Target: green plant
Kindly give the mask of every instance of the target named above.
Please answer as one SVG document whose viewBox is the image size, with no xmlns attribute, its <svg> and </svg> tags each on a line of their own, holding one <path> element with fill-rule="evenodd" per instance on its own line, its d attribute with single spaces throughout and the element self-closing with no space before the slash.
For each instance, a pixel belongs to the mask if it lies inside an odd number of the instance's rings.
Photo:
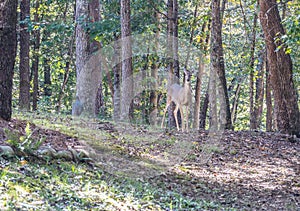
<svg viewBox="0 0 300 211">
<path fill-rule="evenodd" d="M 43 137 L 40 138 L 36 140 L 37 139 L 32 138 L 32 136 L 34 132 L 30 129 L 30 125 L 28 122 L 25 128 L 25 135 L 20 135 L 18 131 L 11 131 L 7 129 L 4 130 L 5 133 L 7 137 L 8 137 L 7 142 L 22 152 L 32 152 L 33 150 L 37 150 L 42 143 L 44 142 L 45 138 Z"/>
</svg>

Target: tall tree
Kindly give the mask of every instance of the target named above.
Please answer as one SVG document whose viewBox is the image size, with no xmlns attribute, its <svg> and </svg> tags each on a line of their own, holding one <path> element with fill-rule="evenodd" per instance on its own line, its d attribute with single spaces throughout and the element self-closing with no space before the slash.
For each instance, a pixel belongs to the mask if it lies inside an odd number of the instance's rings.
<svg viewBox="0 0 300 211">
<path fill-rule="evenodd" d="M 168 87 L 170 87 L 174 82 L 174 33 L 174 0 L 168 0 L 167 3 L 167 47 L 168 75 Z M 176 126 L 174 114 L 175 105 L 176 104 L 172 103 L 171 104 L 168 108 L 168 126 L 170 127 L 174 127 Z M 179 79 L 179 74 L 178 77 Z"/>
<path fill-rule="evenodd" d="M 37 110 L 38 95 L 39 83 L 39 70 L 38 72 L 39 66 L 39 60 L 40 56 L 39 52 L 40 48 L 40 31 L 39 29 L 35 29 L 33 36 L 34 34 L 33 55 L 32 67 L 33 83 L 33 87 L 32 106 L 33 110 Z M 40 0 L 36 0 L 35 3 L 34 22 L 37 23 L 39 22 L 39 12 Z"/>
<path fill-rule="evenodd" d="M 220 95 L 221 109 L 224 109 L 225 113 L 223 118 L 225 118 L 224 129 L 232 129 L 232 125 L 229 100 L 227 88 L 227 84 L 225 75 L 225 71 L 222 40 L 222 24 L 221 19 L 220 0 L 212 0 L 212 13 L 211 36 L 211 44 L 210 49 L 211 53 L 210 58 L 211 56 L 211 71 L 213 80 L 211 81 L 216 80 L 217 85 Z M 216 102 L 210 100 L 212 105 Z M 213 74 L 216 74 L 216 78 L 215 80 Z M 211 83 L 210 86 L 214 86 Z M 211 111 L 214 112 L 216 111 Z"/>
<path fill-rule="evenodd" d="M 272 96 L 270 84 L 271 84 L 270 80 L 269 67 L 268 69 L 267 58 L 265 62 L 266 72 L 266 77 L 265 75 L 266 81 L 266 87 L 265 85 L 266 94 L 265 99 L 266 97 L 266 110 L 267 108 L 266 115 L 266 131 L 272 131 L 272 121 L 273 123 L 272 115 L 272 107 L 273 109 L 272 102 Z"/>
<path fill-rule="evenodd" d="M 96 18 L 92 16 L 99 13 L 99 6 L 93 7 L 94 4 L 99 4 L 99 1 L 93 0 L 94 1 L 84 0 L 77 0 L 76 4 L 76 66 L 77 82 L 76 80 L 77 89 L 76 94 L 79 100 L 83 107 L 83 116 L 95 116 L 95 110 L 97 92 L 101 78 L 101 58 L 100 52 L 98 52 L 100 46 L 95 40 L 91 40 L 90 29 L 93 29 L 92 19 L 93 20 Z M 92 11 L 95 9 L 96 11 Z"/>
<path fill-rule="evenodd" d="M 51 84 L 51 72 L 49 56 L 50 56 L 49 50 L 48 48 L 44 48 L 42 54 L 43 54 L 42 61 L 43 65 L 44 83 L 43 89 L 44 87 L 44 95 L 49 97 L 52 95 Z M 42 43 L 45 42 L 47 42 L 47 39 L 49 39 L 49 34 L 50 34 L 48 30 L 46 29 L 45 29 L 42 35 Z"/>
<path fill-rule="evenodd" d="M 121 98 L 121 120 L 128 120 L 130 119 L 132 115 L 130 107 L 133 97 L 133 81 L 132 58 L 132 54 L 131 37 L 130 8 L 130 0 L 121 0 L 121 37 L 122 41 L 121 46 L 121 53 L 122 65 L 121 69 L 122 73 Z"/>
<path fill-rule="evenodd" d="M 153 90 L 151 90 L 150 95 L 150 103 L 151 109 L 149 118 L 151 126 L 152 125 L 157 125 L 158 104 L 158 82 L 157 84 L 158 76 L 158 71 L 159 63 L 158 65 L 159 59 L 160 58 L 154 58 L 154 62 L 152 63 L 151 70 L 151 76 L 153 80 L 154 85 L 153 86 Z M 159 50 L 159 41 L 161 26 L 160 22 L 161 16 L 159 12 L 157 11 L 156 10 L 155 14 L 157 25 L 157 29 L 155 33 L 155 37 L 154 52 L 156 52 L 156 54 Z M 160 2 L 160 0 L 158 0 L 158 5 Z"/>
<path fill-rule="evenodd" d="M 253 22 L 252 35 L 251 46 L 250 57 L 251 55 L 250 68 L 249 83 L 250 91 L 249 95 L 250 103 L 250 128 L 251 130 L 256 129 L 256 120 L 257 120 L 254 112 L 255 108 L 254 103 L 254 73 L 255 55 L 256 37 L 256 30 L 257 20 L 258 18 L 256 14 L 255 14 Z"/>
<path fill-rule="evenodd" d="M 282 46 L 282 42 L 276 38 L 285 34 L 279 13 L 276 0 L 259 0 L 260 12 L 259 18 L 263 29 L 265 41 L 267 49 L 267 58 L 271 84 L 274 95 L 274 103 L 276 106 L 275 113 L 278 130 L 283 133 L 295 134 L 300 137 L 300 119 L 297 95 L 293 80 L 293 67 L 290 55 L 285 52 L 285 47 L 279 48 L 279 46 Z"/>
<path fill-rule="evenodd" d="M 16 53 L 17 38 L 16 34 L 17 14 L 17 1 L 13 1 L 1 0 L 0 3 L 0 48 L 0 109 L 0 118 L 7 120 L 11 120 L 12 108 L 12 96 L 13 76 L 14 68 Z"/>
<path fill-rule="evenodd" d="M 19 69 L 20 74 L 19 101 L 19 105 L 21 109 L 29 110 L 30 108 L 30 68 L 29 61 L 30 39 L 29 25 L 30 19 L 30 0 L 21 0 L 20 5 L 20 67 L 19 65 L 20 71 Z"/>
<path fill-rule="evenodd" d="M 113 105 L 114 109 L 113 116 L 114 121 L 116 121 L 120 120 L 120 107 L 121 89 L 120 85 L 121 69 L 121 62 L 120 57 L 121 51 L 120 47 L 121 47 L 118 41 L 119 38 L 120 37 L 115 35 L 114 50 L 114 55 L 113 60 L 114 58 L 113 65 L 114 63 L 113 69 L 114 79 L 114 83 L 113 81 L 114 86 L 113 91 L 114 89 L 113 96 Z"/>
</svg>

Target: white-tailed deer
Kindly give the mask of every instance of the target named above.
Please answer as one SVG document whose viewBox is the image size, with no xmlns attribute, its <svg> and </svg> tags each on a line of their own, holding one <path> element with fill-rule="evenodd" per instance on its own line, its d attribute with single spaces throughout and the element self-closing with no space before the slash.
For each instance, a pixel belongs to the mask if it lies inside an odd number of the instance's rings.
<svg viewBox="0 0 300 211">
<path fill-rule="evenodd" d="M 173 101 L 176 105 L 174 112 L 174 115 L 176 123 L 177 128 L 178 132 L 180 130 L 177 117 L 178 108 L 180 111 L 181 118 L 182 124 L 182 131 L 185 131 L 185 127 L 188 132 L 188 125 L 189 107 L 191 103 L 192 99 L 190 83 L 191 74 L 188 70 L 184 70 L 185 74 L 185 80 L 184 85 L 183 87 L 176 83 L 173 84 L 168 88 L 167 93 L 167 100 L 166 107 L 164 110 L 163 118 L 162 121 L 161 126 L 163 129 L 163 126 L 167 109 L 171 103 Z M 183 105 L 184 107 L 185 105 L 186 109 L 185 120 L 184 117 Z"/>
</svg>

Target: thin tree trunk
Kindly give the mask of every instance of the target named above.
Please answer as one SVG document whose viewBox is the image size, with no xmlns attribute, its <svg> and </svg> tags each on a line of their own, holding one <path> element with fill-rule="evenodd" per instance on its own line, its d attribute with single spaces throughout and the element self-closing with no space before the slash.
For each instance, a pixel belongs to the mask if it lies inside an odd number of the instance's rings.
<svg viewBox="0 0 300 211">
<path fill-rule="evenodd" d="M 209 107 L 209 86 L 208 84 L 208 88 L 207 88 L 204 100 L 200 110 L 200 115 L 199 128 L 205 129 L 206 123 L 207 112 Z"/>
<path fill-rule="evenodd" d="M 47 50 L 46 48 L 42 50 L 43 58 L 43 62 L 42 60 L 43 65 L 44 83 L 44 88 L 43 86 L 44 91 L 44 95 L 49 97 L 52 95 L 51 84 L 51 69 L 49 64 L 50 62 L 49 57 L 48 59 L 49 55 L 48 48 Z M 42 36 L 42 42 L 46 42 L 49 37 L 49 31 L 45 29 Z"/>
<path fill-rule="evenodd" d="M 88 2 L 89 12 L 90 22 L 92 23 L 96 23 L 100 21 L 101 20 L 100 15 L 100 5 L 99 0 L 91 0 Z M 101 107 L 104 106 L 104 102 L 102 90 L 102 81 L 101 79 L 98 83 L 97 92 L 95 102 L 95 114 L 98 115 L 100 114 Z M 90 45 L 89 50 L 90 48 L 91 54 L 101 49 L 101 44 L 99 41 L 93 40 L 92 40 L 89 45 Z M 99 63 L 99 67 L 100 69 L 102 68 L 102 64 L 103 62 L 102 61 Z M 103 59 L 102 58 L 99 59 L 101 60 Z M 101 54 L 99 56 L 101 57 Z"/>
<path fill-rule="evenodd" d="M 235 96 L 232 108 L 231 117 L 233 124 L 235 123 L 237 115 L 237 110 L 239 102 L 240 92 L 241 88 L 241 84 L 240 81 L 237 85 L 236 91 L 235 92 Z"/>
<path fill-rule="evenodd" d="M 252 35 L 251 45 L 250 58 L 251 56 L 250 67 L 249 85 L 250 89 L 249 91 L 250 103 L 250 130 L 252 130 L 256 129 L 256 118 L 254 111 L 254 69 L 255 55 L 256 37 L 257 16 L 256 14 L 255 14 L 253 22 Z"/>
<path fill-rule="evenodd" d="M 70 63 L 72 62 L 73 54 L 73 48 L 75 35 L 74 32 L 70 41 L 70 45 L 67 53 L 69 61 L 66 62 L 64 77 L 63 82 L 61 86 L 59 97 L 57 104 L 57 108 L 56 109 L 59 114 L 61 108 L 61 104 L 65 94 L 65 90 L 68 82 L 70 70 Z"/>
<path fill-rule="evenodd" d="M 120 120 L 120 115 L 121 105 L 120 107 L 121 93 L 120 81 L 121 75 L 121 51 L 120 47 L 121 47 L 118 41 L 119 39 L 119 37 L 115 36 L 114 49 L 114 59 L 113 64 L 114 64 L 113 68 L 114 78 L 114 86 L 113 103 L 114 107 L 113 118 L 116 122 Z"/>
<path fill-rule="evenodd" d="M 267 109 L 266 116 L 266 131 L 272 131 L 272 113 L 272 101 L 271 88 L 270 83 L 271 85 L 270 78 L 269 69 L 268 67 L 267 60 L 265 61 L 266 71 L 266 105 Z"/>
<path fill-rule="evenodd" d="M 157 84 L 158 76 L 158 70 L 159 64 L 158 66 L 159 58 L 158 60 L 155 56 L 154 61 L 151 67 L 151 77 L 153 81 L 153 88 L 150 93 L 150 104 L 151 108 L 150 113 L 150 124 L 156 126 L 157 124 L 158 104 L 158 82 Z M 157 24 L 157 28 L 155 36 L 155 50 L 153 50 L 157 53 L 159 49 L 159 44 L 158 39 L 159 41 L 160 32 L 161 28 L 160 23 L 161 16 L 159 12 L 156 11 L 155 13 Z"/>
<path fill-rule="evenodd" d="M 203 48 L 203 54 L 200 58 L 199 69 L 197 75 L 196 88 L 195 95 L 195 99 L 194 118 L 194 123 L 193 128 L 195 129 L 199 129 L 200 123 L 200 107 L 201 101 L 200 103 L 201 97 L 201 93 L 202 77 L 204 73 L 205 64 L 204 63 L 204 57 L 206 56 L 206 52 L 209 44 L 209 40 L 210 38 L 209 34 L 204 38 L 206 39 L 202 39 L 201 42 L 204 47 Z M 202 27 L 202 32 L 204 33 L 207 25 L 207 30 L 210 31 L 211 23 L 211 19 L 210 21 L 209 19 L 208 24 L 204 23 Z"/>
<path fill-rule="evenodd" d="M 204 71 L 204 66 L 205 68 L 204 62 L 202 56 L 199 60 L 199 64 L 197 76 L 196 87 L 195 102 L 194 113 L 193 118 L 194 116 L 193 127 L 193 128 L 198 130 L 199 128 L 200 120 L 199 122 L 200 110 L 200 106 L 201 94 L 202 78 Z"/>
<path fill-rule="evenodd" d="M 211 77 L 214 77 L 213 73 L 216 73 L 216 82 L 218 83 L 217 87 L 219 90 L 220 95 L 221 113 L 220 111 L 222 123 L 221 127 L 224 127 L 224 129 L 232 129 L 231 115 L 230 111 L 229 98 L 227 90 L 227 84 L 225 74 L 225 70 L 223 53 L 222 40 L 222 25 L 220 17 L 220 0 L 212 0 L 212 19 L 211 42 Z M 214 103 L 213 100 L 210 100 L 211 106 Z M 211 84 L 212 88 L 214 87 L 214 84 Z M 224 113 L 224 118 L 223 115 L 223 111 Z M 216 111 L 212 111 L 213 113 Z M 212 97 L 214 96 L 209 96 Z"/>
<path fill-rule="evenodd" d="M 40 30 L 35 30 L 34 33 L 34 45 L 33 50 L 34 48 L 33 61 L 32 65 L 33 79 L 33 89 L 32 102 L 33 102 L 32 106 L 33 110 L 37 110 L 38 95 L 39 85 L 39 79 L 38 81 L 39 75 L 38 69 L 39 67 L 39 61 L 40 53 L 39 55 L 40 45 Z M 40 4 L 39 0 L 36 0 L 35 11 L 36 11 L 34 15 L 34 20 L 37 24 L 39 21 L 39 19 L 38 10 L 40 6 Z"/>
<path fill-rule="evenodd" d="M 133 94 L 133 81 L 132 58 L 132 54 L 131 37 L 130 8 L 130 0 L 121 0 L 121 30 L 122 46 L 121 50 L 122 60 L 122 79 L 121 102 L 121 120 L 123 121 L 127 121 L 132 119 L 133 117 L 133 111 L 129 108 L 132 106 Z"/>
<path fill-rule="evenodd" d="M 272 89 L 274 94 L 274 102 L 276 106 L 275 114 L 276 116 L 276 123 L 279 131 L 283 133 L 294 134 L 300 137 L 300 116 L 299 112 L 297 92 L 294 85 L 293 76 L 293 67 L 290 55 L 285 53 L 285 47 L 278 49 L 278 47 L 283 44 L 275 39 L 277 37 L 285 34 L 280 18 L 276 0 L 259 0 L 260 10 L 260 20 L 264 33 L 267 50 L 267 55 L 269 70 L 270 72 Z"/>
<path fill-rule="evenodd" d="M 259 61 L 260 60 L 258 65 L 257 68 L 258 73 L 255 85 L 256 85 L 255 100 L 253 111 L 253 120 L 254 120 L 252 129 L 256 129 L 255 130 L 259 129 L 261 122 L 262 109 L 264 92 L 264 75 L 265 53 L 263 49 L 261 53 L 260 51 Z"/>
<path fill-rule="evenodd" d="M 12 110 L 12 98 L 13 78 L 15 59 L 16 55 L 17 41 L 16 27 L 17 21 L 17 1 L 2 1 L 0 8 L 0 41 L 1 39 L 0 46 L 0 106 L 0 118 L 7 120 L 11 120 Z"/>
<path fill-rule="evenodd" d="M 174 14 L 174 7 L 173 9 L 174 4 L 173 0 L 168 0 L 167 3 L 167 48 L 168 74 L 168 87 L 169 87 L 175 82 L 174 79 L 174 58 L 174 49 L 173 45 L 174 45 L 173 39 L 174 33 L 174 20 L 173 22 Z M 175 107 L 174 103 L 170 103 L 172 104 L 168 107 L 168 124 L 169 128 L 174 128 L 176 125 L 175 121 L 174 112 Z"/>
<path fill-rule="evenodd" d="M 180 76 L 179 72 L 180 72 L 179 62 L 178 47 L 178 2 L 177 0 L 173 0 L 173 18 L 172 18 L 174 23 L 173 24 L 173 63 L 174 73 L 177 78 L 181 77 Z"/>
<path fill-rule="evenodd" d="M 30 110 L 30 69 L 29 61 L 30 39 L 30 34 L 28 26 L 30 19 L 30 0 L 21 0 L 20 5 L 20 84 L 19 103 L 20 109 L 29 110 Z"/>
</svg>

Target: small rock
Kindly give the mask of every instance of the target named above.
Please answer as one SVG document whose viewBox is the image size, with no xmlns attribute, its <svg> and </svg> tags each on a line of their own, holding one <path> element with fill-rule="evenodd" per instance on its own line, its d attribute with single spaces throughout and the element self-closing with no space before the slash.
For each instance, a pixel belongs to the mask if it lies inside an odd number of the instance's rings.
<svg viewBox="0 0 300 211">
<path fill-rule="evenodd" d="M 77 156 L 79 159 L 83 159 L 90 158 L 90 153 L 83 149 L 79 149 L 77 150 L 78 152 Z"/>
<path fill-rule="evenodd" d="M 15 154 L 14 150 L 9 146 L 0 146 L 0 156 L 13 157 Z"/>
<path fill-rule="evenodd" d="M 37 150 L 37 154 L 40 156 L 44 157 L 53 158 L 56 152 L 53 148 L 49 147 L 41 147 Z"/>
<path fill-rule="evenodd" d="M 58 151 L 55 156 L 55 158 L 69 160 L 69 161 L 73 160 L 73 156 L 72 152 L 71 152 L 67 150 L 61 150 L 63 151 Z"/>
</svg>

